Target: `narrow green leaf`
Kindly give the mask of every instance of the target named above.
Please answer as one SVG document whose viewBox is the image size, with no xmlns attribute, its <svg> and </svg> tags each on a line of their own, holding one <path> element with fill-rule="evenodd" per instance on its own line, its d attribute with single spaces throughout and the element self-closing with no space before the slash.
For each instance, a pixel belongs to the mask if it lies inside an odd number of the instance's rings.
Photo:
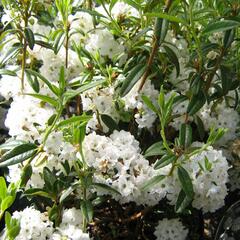
<svg viewBox="0 0 240 240">
<path fill-rule="evenodd" d="M 181 190 L 178 196 L 177 201 L 175 207 L 175 211 L 178 213 L 180 213 L 184 212 L 184 211 L 190 204 L 192 200 L 193 199 L 189 198 L 183 190 Z"/>
<path fill-rule="evenodd" d="M 25 187 L 30 178 L 31 178 L 32 174 L 33 173 L 31 164 L 28 164 L 28 165 L 24 167 L 22 172 L 21 174 L 21 178 L 20 187 Z"/>
<path fill-rule="evenodd" d="M 128 74 L 121 87 L 120 92 L 120 96 L 122 96 L 122 97 L 126 95 L 140 79 L 145 71 L 146 67 L 146 64 L 139 64 L 135 66 Z"/>
<path fill-rule="evenodd" d="M 178 77 L 180 73 L 180 66 L 178 58 L 175 52 L 169 47 L 165 45 L 163 45 L 164 50 L 165 49 L 168 59 L 169 57 L 170 62 L 172 62 L 176 69 L 176 77 Z"/>
<path fill-rule="evenodd" d="M 175 16 L 164 13 L 158 12 L 153 12 L 151 13 L 146 13 L 145 15 L 149 17 L 156 17 L 165 19 L 171 22 L 181 23 L 182 24 L 187 25 L 187 23 L 182 19 Z"/>
<path fill-rule="evenodd" d="M 26 144 L 27 142 L 20 140 L 10 139 L 8 140 L 4 143 L 1 145 L 0 144 L 0 149 L 3 150 L 10 150 L 14 148 L 23 144 Z"/>
<path fill-rule="evenodd" d="M 232 80 L 233 80 L 231 72 L 231 71 L 232 70 L 227 67 L 223 65 L 221 65 L 220 68 L 221 75 L 221 79 L 223 94 L 226 95 L 231 88 L 232 84 Z"/>
<path fill-rule="evenodd" d="M 197 115 L 194 116 L 194 121 L 197 126 L 197 128 L 199 135 L 202 141 L 204 139 L 205 135 L 205 131 L 203 122 L 199 116 Z"/>
<path fill-rule="evenodd" d="M 190 125 L 188 124 L 182 124 L 180 128 L 179 137 L 180 145 L 184 147 L 185 150 L 188 147 L 192 144 L 192 129 Z"/>
<path fill-rule="evenodd" d="M 64 93 L 64 104 L 66 104 L 69 100 L 82 93 L 90 89 L 100 85 L 104 83 L 106 81 L 104 80 L 99 80 L 95 82 L 91 82 L 84 85 L 75 90 L 69 90 Z"/>
<path fill-rule="evenodd" d="M 35 44 L 35 40 L 34 35 L 31 29 L 29 28 L 25 28 L 24 31 L 26 40 L 27 40 L 28 45 L 31 50 L 33 50 Z"/>
<path fill-rule="evenodd" d="M 3 212 L 9 208 L 13 203 L 15 199 L 15 197 L 13 196 L 6 196 L 3 200 L 2 198 L 1 205 L 1 211 Z"/>
<path fill-rule="evenodd" d="M 187 110 L 187 111 L 189 115 L 193 115 L 199 111 L 203 106 L 205 104 L 206 100 L 204 93 L 201 91 L 196 95 L 194 95 L 189 103 Z"/>
<path fill-rule="evenodd" d="M 69 196 L 71 196 L 69 195 L 77 189 L 78 186 L 79 188 L 79 184 L 78 182 L 74 184 L 62 192 L 59 202 L 61 203 Z"/>
<path fill-rule="evenodd" d="M 109 128 L 109 132 L 113 132 L 115 130 L 119 130 L 118 124 L 115 122 L 115 120 L 108 115 L 106 114 L 101 114 L 101 119 L 105 125 Z"/>
<path fill-rule="evenodd" d="M 156 176 L 147 181 L 146 182 L 141 188 L 142 191 L 145 191 L 150 189 L 155 185 L 162 181 L 166 176 L 162 175 L 157 175 L 159 176 Z"/>
<path fill-rule="evenodd" d="M 166 148 L 162 145 L 164 144 L 160 141 L 161 142 L 157 142 L 152 145 L 145 151 L 144 156 L 147 157 L 156 156 L 160 156 L 165 154 L 165 150 L 164 149 Z"/>
<path fill-rule="evenodd" d="M 36 93 L 38 93 L 40 90 L 39 82 L 38 81 L 36 76 L 35 75 L 33 79 L 30 73 L 29 75 L 29 72 L 26 71 L 27 80 L 29 84 Z"/>
<path fill-rule="evenodd" d="M 81 210 L 84 217 L 86 218 L 87 222 L 91 221 L 93 217 L 93 207 L 92 203 L 88 200 L 84 201 L 82 201 L 81 204 Z"/>
<path fill-rule="evenodd" d="M 23 144 L 18 146 L 4 154 L 0 160 L 0 167 L 4 167 L 16 164 L 24 161 L 35 155 L 37 151 L 37 147 L 35 144 L 27 143 L 28 144 Z"/>
<path fill-rule="evenodd" d="M 2 199 L 3 200 L 7 195 L 7 187 L 6 182 L 4 178 L 5 177 L 0 177 L 0 203 Z"/>
<path fill-rule="evenodd" d="M 65 73 L 64 67 L 62 66 L 60 70 L 59 77 L 59 87 L 62 92 L 63 92 L 66 86 Z"/>
<path fill-rule="evenodd" d="M 56 128 L 64 127 L 72 124 L 78 123 L 82 123 L 86 124 L 92 117 L 93 116 L 84 115 L 80 115 L 82 116 L 74 116 L 65 120 L 62 121 L 58 123 L 57 127 Z"/>
<path fill-rule="evenodd" d="M 45 197 L 51 199 L 52 199 L 51 195 L 47 192 L 40 188 L 30 188 L 32 189 L 28 189 L 24 192 L 24 196 L 38 196 Z"/>
<path fill-rule="evenodd" d="M 24 95 L 28 95 L 36 98 L 55 107 L 58 107 L 58 101 L 55 99 L 51 97 L 45 95 L 39 94 L 32 94 L 28 93 L 30 94 L 26 94 Z"/>
<path fill-rule="evenodd" d="M 164 155 L 161 159 L 157 160 L 154 166 L 154 169 L 159 169 L 168 165 L 172 163 L 177 160 L 177 157 L 174 155 Z"/>
<path fill-rule="evenodd" d="M 110 186 L 103 183 L 92 183 L 92 187 L 93 186 L 100 189 L 108 191 L 111 193 L 118 194 L 116 195 L 120 195 L 122 194 L 115 189 L 111 187 Z"/>
<path fill-rule="evenodd" d="M 29 74 L 34 76 L 38 78 L 47 85 L 50 90 L 57 96 L 59 95 L 59 89 L 53 84 L 44 77 L 39 73 L 35 71 L 30 69 L 26 69 L 25 71 L 29 73 Z"/>
<path fill-rule="evenodd" d="M 149 109 L 150 109 L 157 114 L 158 113 L 158 109 L 157 108 L 153 103 L 149 97 L 145 95 L 142 95 L 142 99 Z"/>
<path fill-rule="evenodd" d="M 179 166 L 178 167 L 178 178 L 181 184 L 183 190 L 188 197 L 188 198 L 193 199 L 194 193 L 193 188 L 192 181 L 188 173 L 183 167 Z"/>
<path fill-rule="evenodd" d="M 13 76 L 17 76 L 16 72 L 11 70 L 5 69 L 0 69 L 0 75 L 6 75 Z"/>
<path fill-rule="evenodd" d="M 212 23 L 208 24 L 206 28 L 204 29 L 203 34 L 211 34 L 217 32 L 221 32 L 232 29 L 236 28 L 240 26 L 240 22 L 232 20 L 221 20 L 223 21 L 219 21 Z"/>
</svg>

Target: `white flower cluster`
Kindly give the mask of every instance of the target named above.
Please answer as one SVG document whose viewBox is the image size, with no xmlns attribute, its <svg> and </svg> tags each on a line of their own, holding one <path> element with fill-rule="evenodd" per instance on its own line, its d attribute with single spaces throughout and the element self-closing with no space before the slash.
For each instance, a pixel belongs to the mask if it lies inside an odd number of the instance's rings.
<svg viewBox="0 0 240 240">
<path fill-rule="evenodd" d="M 125 103 L 125 109 L 126 111 L 133 110 L 137 110 L 137 112 L 134 116 L 139 128 L 146 128 L 150 129 L 155 121 L 157 117 L 156 114 L 145 105 L 141 97 L 144 95 L 149 96 L 152 102 L 156 105 L 157 100 L 159 93 L 154 87 L 150 80 L 147 80 L 143 88 L 139 93 L 138 89 L 140 85 L 140 81 L 136 84 L 135 85 L 127 95 L 123 97 L 123 99 Z"/>
<path fill-rule="evenodd" d="M 13 102 L 12 102 L 6 118 L 5 123 L 6 127 L 9 128 L 9 135 L 18 139 L 27 141 L 38 140 L 40 136 L 40 131 L 44 130 L 46 126 L 45 125 L 47 121 L 54 113 L 53 109 L 49 106 L 47 104 L 43 104 L 38 100 L 30 96 L 22 95 L 21 96 L 15 97 Z"/>
<path fill-rule="evenodd" d="M 124 46 L 120 44 L 117 40 L 115 40 L 112 34 L 105 27 L 101 26 L 99 26 L 99 28 L 93 31 L 89 34 L 89 38 L 85 47 L 88 51 L 94 55 L 98 52 L 99 52 L 102 57 L 108 56 L 111 60 L 118 56 L 122 53 L 124 52 Z"/>
<path fill-rule="evenodd" d="M 70 23 L 70 34 L 72 34 L 71 41 L 73 41 L 78 44 L 83 43 L 87 40 L 88 35 L 87 34 L 93 29 L 94 29 L 92 17 L 90 14 L 82 12 L 78 12 L 74 15 L 70 15 L 68 19 L 68 20 Z"/>
<path fill-rule="evenodd" d="M 169 219 L 165 218 L 159 221 L 154 233 L 154 234 L 157 238 L 157 240 L 185 240 L 187 239 L 188 231 L 185 226 L 181 223 L 180 219 Z"/>
<path fill-rule="evenodd" d="M 227 128 L 228 132 L 224 134 L 224 136 L 216 143 L 219 145 L 223 145 L 223 146 L 230 141 L 235 139 L 237 135 L 237 131 L 239 122 L 239 114 L 233 109 L 227 106 L 225 102 L 223 102 L 213 107 L 212 105 L 210 106 L 206 105 L 205 107 L 201 109 L 200 113 L 199 113 L 202 120 L 206 129 L 207 130 L 208 130 L 212 127 L 219 128 Z"/>
<path fill-rule="evenodd" d="M 72 209 L 66 209 L 63 211 L 62 220 L 61 224 L 60 225 L 52 236 L 51 239 L 52 240 L 60 240 L 64 239 L 69 240 L 90 240 L 89 234 L 87 233 L 83 233 L 82 229 L 81 231 L 82 223 L 82 219 L 81 214 L 82 216 L 81 210 L 74 208 L 70 208 Z"/>
<path fill-rule="evenodd" d="M 133 17 L 138 18 L 140 17 L 139 13 L 136 9 L 131 6 L 127 4 L 123 1 L 119 0 L 121 1 L 117 1 L 115 5 L 112 7 L 111 11 L 111 15 L 116 19 L 123 17 Z M 100 6 L 96 8 L 96 11 L 105 16 L 105 17 L 109 17 L 105 10 L 102 6 Z M 106 9 L 109 9 L 110 7 L 111 6 L 107 4 L 105 5 Z"/>
<path fill-rule="evenodd" d="M 12 217 L 19 220 L 20 222 L 20 231 L 19 235 L 14 239 L 16 240 L 43 240 L 50 239 L 51 236 L 53 232 L 53 226 L 52 222 L 49 221 L 47 215 L 44 214 L 37 210 L 31 207 L 27 207 L 22 211 L 18 212 L 18 211 L 14 212 Z"/>
<path fill-rule="evenodd" d="M 123 203 L 124 202 L 134 201 L 139 204 L 156 204 L 159 200 L 159 193 L 155 194 L 149 194 L 140 190 L 140 186 L 153 175 L 153 169 L 149 164 L 149 163 L 140 153 L 139 144 L 129 132 L 121 131 L 114 131 L 114 133 L 109 137 L 97 135 L 96 133 L 92 133 L 86 136 L 84 143 L 84 151 L 86 160 L 89 166 L 93 167 L 97 170 L 94 176 L 97 182 L 105 183 L 114 188 L 121 193 L 121 196 L 115 195 L 113 197 Z M 103 191 L 98 194 L 107 194 L 107 191 Z"/>
<path fill-rule="evenodd" d="M 192 204 L 195 208 L 204 210 L 202 212 L 213 212 L 220 208 L 220 207 L 224 206 L 224 200 L 227 194 L 227 188 L 226 184 L 228 181 L 228 172 L 229 167 L 226 158 L 222 154 L 222 150 L 216 150 L 211 147 L 209 147 L 200 153 L 193 156 L 182 165 L 187 171 L 192 181 L 194 193 L 195 193 L 194 198 Z M 166 178 L 160 183 L 165 186 L 166 186 L 167 198 L 170 202 L 173 206 L 176 203 L 178 195 L 181 189 L 181 186 L 178 179 L 177 172 L 178 171 L 174 171 L 172 176 Z M 196 143 L 192 146 L 200 146 L 203 144 Z M 179 161 L 183 161 L 182 157 Z M 160 174 L 162 170 L 158 170 Z"/>
<path fill-rule="evenodd" d="M 51 50 L 40 48 L 36 48 L 32 53 L 37 59 L 42 61 L 44 63 L 43 64 L 40 69 L 40 73 L 47 79 L 51 82 L 56 83 L 58 82 L 60 69 L 63 66 L 65 66 L 65 49 L 62 47 L 58 53 L 59 54 L 56 54 Z M 69 49 L 68 54 L 69 58 L 68 59 L 68 67 L 66 71 L 66 75 L 65 77 L 70 80 L 78 76 L 83 69 L 83 67 L 78 57 L 77 53 Z"/>
<path fill-rule="evenodd" d="M 19 235 L 14 239 L 17 240 L 64 240 L 62 239 L 69 240 L 90 240 L 89 234 L 82 231 L 82 215 L 81 210 L 74 208 L 64 210 L 62 216 L 62 221 L 60 225 L 55 229 L 52 222 L 48 220 L 47 213 L 42 213 L 32 207 L 28 207 L 21 211 L 15 211 L 12 216 L 14 218 L 20 221 L 20 231 Z"/>
<path fill-rule="evenodd" d="M 71 166 L 72 161 L 76 159 L 76 149 L 70 143 L 65 141 L 62 132 L 52 132 L 47 139 L 46 144 L 44 148 L 44 152 L 35 157 L 32 162 L 32 168 L 33 172 L 31 177 L 27 184 L 26 188 L 35 187 L 40 188 L 44 186 L 44 181 L 41 176 L 44 167 L 48 167 L 51 170 L 56 169 L 54 170 L 59 171 L 63 169 L 62 165 L 66 160 Z M 13 182 L 17 182 L 20 178 L 23 167 L 21 164 L 17 164 L 8 167 L 9 171 L 8 178 L 7 176 L 8 181 Z M 41 143 L 42 139 L 39 139 L 40 143 Z"/>
<path fill-rule="evenodd" d="M 88 126 L 88 130 L 92 129 L 94 130 L 98 129 L 99 125 L 98 119 L 97 118 L 97 114 L 105 114 L 109 116 L 113 119 L 118 123 L 119 121 L 119 116 L 115 108 L 114 103 L 113 95 L 114 93 L 114 88 L 112 87 L 106 87 L 108 88 L 97 89 L 95 88 L 88 91 L 87 91 L 81 95 L 82 99 L 83 110 L 86 111 L 92 110 L 94 112 L 93 117 L 88 123 L 87 128 Z M 108 128 L 101 120 L 100 123 L 103 129 L 101 130 L 104 132 L 108 132 Z"/>
</svg>

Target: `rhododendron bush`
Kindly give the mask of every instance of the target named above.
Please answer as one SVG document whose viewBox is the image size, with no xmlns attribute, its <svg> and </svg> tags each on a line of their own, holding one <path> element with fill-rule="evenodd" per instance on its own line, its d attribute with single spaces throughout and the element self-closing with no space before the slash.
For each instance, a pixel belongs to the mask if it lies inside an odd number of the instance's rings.
<svg viewBox="0 0 240 240">
<path fill-rule="evenodd" d="M 240 25 L 240 0 L 149 0 L 54 0 L 1 0 L 0 84 L 1 106 L 1 133 L 8 133 L 1 138 L 0 153 L 0 218 L 4 224 L 0 239 L 34 240 L 89 239 L 156 239 L 160 240 L 213 239 L 213 235 L 204 235 L 204 216 L 213 216 L 218 211 L 225 208 L 226 198 L 240 189 L 239 148 L 239 129 Z M 232 239 L 239 234 L 224 232 L 221 239 Z"/>
</svg>

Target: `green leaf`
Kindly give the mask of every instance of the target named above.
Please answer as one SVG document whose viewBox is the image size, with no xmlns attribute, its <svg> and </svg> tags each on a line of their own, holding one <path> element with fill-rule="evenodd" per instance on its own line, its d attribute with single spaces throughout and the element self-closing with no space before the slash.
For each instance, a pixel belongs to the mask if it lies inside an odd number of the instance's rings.
<svg viewBox="0 0 240 240">
<path fill-rule="evenodd" d="M 35 40 L 34 35 L 31 29 L 29 28 L 25 28 L 24 31 L 26 40 L 27 40 L 28 45 L 31 50 L 33 50 L 35 44 Z"/>
<path fill-rule="evenodd" d="M 5 214 L 5 222 L 7 229 L 9 229 L 11 225 L 10 226 L 11 222 L 11 214 L 10 213 L 6 211 Z"/>
<path fill-rule="evenodd" d="M 197 95 L 199 92 L 203 84 L 203 82 L 200 74 L 195 74 L 191 80 L 190 87 L 191 91 L 193 95 Z"/>
<path fill-rule="evenodd" d="M 10 150 L 20 145 L 24 144 L 28 143 L 27 142 L 20 140 L 11 139 L 7 140 L 4 144 L 0 145 L 0 149 L 3 150 Z"/>
<path fill-rule="evenodd" d="M 24 70 L 30 74 L 30 75 L 34 75 L 33 76 L 38 78 L 47 85 L 50 90 L 57 96 L 59 96 L 59 89 L 53 84 L 44 77 L 39 73 L 35 71 L 30 69 L 29 69 Z"/>
<path fill-rule="evenodd" d="M 84 202 L 84 199 L 81 203 L 81 210 L 84 217 L 86 218 L 87 222 L 91 221 L 93 217 L 93 207 L 92 203 L 88 200 L 85 200 Z"/>
<path fill-rule="evenodd" d="M 15 197 L 13 196 L 6 196 L 3 200 L 2 198 L 1 205 L 1 211 L 3 212 L 9 208 L 13 203 L 15 199 Z"/>
<path fill-rule="evenodd" d="M 93 186 L 100 189 L 108 191 L 111 193 L 118 194 L 116 195 L 121 195 L 121 193 L 117 191 L 117 190 L 113 188 L 108 185 L 101 183 L 92 183 L 92 187 Z"/>
<path fill-rule="evenodd" d="M 49 104 L 56 108 L 59 105 L 57 100 L 51 97 L 45 95 L 39 94 L 33 94 L 29 93 L 24 95 L 28 95 L 38 99 L 41 100 L 41 101 Z"/>
<path fill-rule="evenodd" d="M 211 34 L 216 32 L 220 32 L 236 28 L 240 26 L 240 22 L 232 20 L 221 20 L 223 21 L 219 21 L 212 23 L 208 24 L 206 28 L 204 29 L 203 34 Z"/>
<path fill-rule="evenodd" d="M 163 86 L 161 86 L 160 92 L 158 98 L 158 103 L 162 112 L 162 115 L 165 108 L 165 100 Z"/>
<path fill-rule="evenodd" d="M 145 157 L 158 156 L 163 155 L 165 154 L 165 150 L 163 149 L 165 149 L 162 142 L 160 141 L 161 142 L 157 142 L 152 145 L 145 151 L 144 156 Z"/>
<path fill-rule="evenodd" d="M 232 30 L 227 30 L 225 33 L 223 43 L 224 48 L 227 49 L 230 47 L 233 42 L 235 37 L 236 31 L 235 29 L 230 29 Z"/>
<path fill-rule="evenodd" d="M 198 115 L 195 115 L 194 117 L 194 121 L 197 127 L 198 132 L 201 140 L 203 140 L 205 136 L 205 132 L 204 125 L 201 119 Z"/>
<path fill-rule="evenodd" d="M 178 58 L 175 52 L 169 47 L 165 45 L 163 45 L 164 50 L 165 49 L 168 59 L 169 57 L 170 62 L 172 62 L 176 69 L 176 77 L 178 77 L 180 73 L 180 66 Z"/>
<path fill-rule="evenodd" d="M 183 190 L 181 190 L 178 196 L 177 201 L 175 206 L 175 210 L 177 213 L 181 213 L 188 207 L 192 200 L 193 199 L 189 198 Z"/>
<path fill-rule="evenodd" d="M 105 114 L 101 114 L 101 119 L 105 125 L 109 128 L 109 132 L 111 133 L 115 130 L 119 130 L 118 124 L 116 123 L 114 119 L 112 119 L 109 115 Z"/>
<path fill-rule="evenodd" d="M 51 199 L 52 199 L 52 196 L 47 192 L 40 188 L 30 188 L 32 189 L 28 189 L 24 192 L 24 196 L 38 196 L 45 197 Z"/>
<path fill-rule="evenodd" d="M 136 9 L 139 10 L 141 9 L 141 3 L 140 5 L 137 1 L 133 0 L 124 0 L 124 2 Z"/>
<path fill-rule="evenodd" d="M 192 144 L 192 129 L 190 125 L 188 124 L 182 124 L 180 128 L 179 137 L 180 145 L 184 147 L 185 150 L 188 147 Z"/>
<path fill-rule="evenodd" d="M 154 12 L 150 13 L 146 13 L 145 15 L 149 17 L 156 17 L 160 18 L 165 19 L 171 22 L 181 23 L 182 24 L 187 25 L 187 23 L 182 19 L 175 16 L 164 13 L 158 12 Z"/>
<path fill-rule="evenodd" d="M 50 189 L 51 191 L 54 184 L 57 180 L 56 176 L 53 174 L 51 170 L 46 167 L 44 167 L 43 172 L 43 178 L 47 189 L 48 187 L 49 191 Z"/>
<path fill-rule="evenodd" d="M 16 72 L 11 70 L 5 69 L 0 69 L 0 75 L 6 75 L 13 76 L 17 76 Z"/>
<path fill-rule="evenodd" d="M 162 175 L 157 175 L 159 176 L 156 176 L 152 178 L 149 180 L 148 179 L 144 185 L 143 183 L 143 186 L 141 188 L 142 191 L 145 191 L 150 189 L 155 185 L 162 181 L 166 176 Z"/>
<path fill-rule="evenodd" d="M 8 61 L 9 60 L 16 57 L 17 53 L 18 55 L 20 51 L 21 51 L 22 47 L 18 45 L 16 46 L 14 46 L 10 48 L 9 49 L 4 55 L 1 59 L 2 60 L 0 64 L 1 66 L 6 64 Z"/>
<path fill-rule="evenodd" d="M 4 154 L 0 160 L 0 167 L 5 167 L 19 163 L 24 161 L 34 156 L 37 152 L 38 148 L 35 144 L 27 143 L 25 144 L 23 144 L 16 147 Z"/>
<path fill-rule="evenodd" d="M 29 75 L 29 72 L 26 71 L 27 80 L 30 86 L 31 86 L 34 91 L 38 93 L 40 90 L 39 82 L 38 81 L 36 76 L 35 75 L 33 79 L 30 73 Z"/>
<path fill-rule="evenodd" d="M 84 85 L 75 90 L 69 90 L 65 92 L 63 96 L 64 96 L 64 100 L 63 104 L 65 105 L 69 100 L 86 91 L 90 89 L 100 85 L 106 82 L 104 81 L 106 80 L 99 80 L 95 82 L 91 82 Z"/>
<path fill-rule="evenodd" d="M 62 192 L 59 202 L 61 203 L 69 196 L 71 196 L 69 195 L 77 189 L 78 186 L 79 188 L 79 183 L 77 183 L 79 182 L 75 183 L 71 186 Z"/>
<path fill-rule="evenodd" d="M 32 174 L 33 170 L 32 172 L 32 168 L 31 164 L 27 164 L 29 165 L 25 166 L 21 174 L 21 180 L 20 187 L 25 187 L 30 178 L 31 178 Z"/>
<path fill-rule="evenodd" d="M 1 206 L 1 212 L 3 212 L 9 208 L 13 203 L 15 199 L 15 197 L 13 196 L 6 196 L 1 202 L 0 208 Z"/>
<path fill-rule="evenodd" d="M 223 94 L 226 95 L 231 88 L 232 84 L 232 80 L 233 80 L 232 78 L 231 69 L 230 69 L 227 67 L 223 65 L 221 65 L 220 68 L 221 75 L 221 79 Z"/>
<path fill-rule="evenodd" d="M 169 22 L 168 20 L 160 18 L 157 18 L 155 22 L 155 31 L 154 29 L 156 40 L 159 42 L 159 46 L 163 42 L 167 34 Z"/>
<path fill-rule="evenodd" d="M 209 138 L 208 136 L 207 143 L 211 145 L 213 144 L 221 138 L 227 131 L 227 129 L 221 128 L 217 129 L 217 130 L 213 128 L 211 128 L 210 131 Z"/>
<path fill-rule="evenodd" d="M 121 97 L 125 96 L 133 87 L 140 79 L 144 73 L 146 69 L 146 64 L 137 64 L 128 74 L 121 87 L 120 92 L 119 92 Z"/>
<path fill-rule="evenodd" d="M 156 108 L 155 106 L 149 97 L 145 95 L 142 95 L 142 99 L 149 109 L 150 109 L 157 114 L 158 112 L 157 106 Z"/>
<path fill-rule="evenodd" d="M 204 158 L 205 169 L 208 171 L 210 171 L 212 168 L 212 164 L 207 157 L 206 155 Z"/>
<path fill-rule="evenodd" d="M 179 166 L 178 167 L 178 178 L 181 184 L 183 190 L 188 197 L 188 198 L 193 199 L 194 193 L 193 188 L 192 181 L 188 173 L 183 167 Z"/>
<path fill-rule="evenodd" d="M 66 86 L 65 73 L 64 67 L 62 66 L 60 70 L 59 77 L 59 88 L 61 92 L 64 92 Z"/>
<path fill-rule="evenodd" d="M 50 43 L 39 40 L 35 40 L 35 44 L 36 44 L 42 47 L 53 50 L 53 47 Z"/>
<path fill-rule="evenodd" d="M 93 116 L 89 116 L 84 114 L 85 115 L 78 116 L 74 116 L 62 121 L 57 124 L 56 128 L 65 127 L 69 125 L 78 123 L 82 123 L 86 124 L 92 117 Z"/>
<path fill-rule="evenodd" d="M 2 199 L 4 199 L 7 195 L 7 187 L 6 182 L 4 178 L 5 177 L 0 177 L 0 203 Z"/>
<path fill-rule="evenodd" d="M 161 159 L 157 160 L 154 166 L 154 169 L 159 169 L 168 165 L 176 161 L 177 160 L 177 156 L 175 155 L 164 155 Z"/>
<path fill-rule="evenodd" d="M 205 104 L 206 100 L 204 93 L 201 91 L 196 95 L 194 95 L 188 105 L 187 111 L 189 115 L 193 115 L 199 111 L 203 106 Z"/>
</svg>

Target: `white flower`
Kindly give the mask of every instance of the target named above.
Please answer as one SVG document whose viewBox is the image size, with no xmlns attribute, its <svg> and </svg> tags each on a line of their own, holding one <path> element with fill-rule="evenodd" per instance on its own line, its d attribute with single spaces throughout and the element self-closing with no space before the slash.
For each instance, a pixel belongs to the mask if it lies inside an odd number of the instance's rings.
<svg viewBox="0 0 240 240">
<path fill-rule="evenodd" d="M 124 52 L 124 46 L 119 43 L 117 39 L 116 41 L 113 36 L 106 28 L 102 29 L 99 28 L 99 29 L 94 30 L 90 35 L 89 33 L 89 38 L 85 47 L 90 53 L 94 54 L 99 51 L 100 55 L 104 57 L 107 56 L 111 59 L 112 59 L 120 54 Z"/>
<path fill-rule="evenodd" d="M 31 207 L 27 207 L 22 211 L 18 212 L 14 212 L 12 217 L 16 219 L 20 220 L 20 231 L 19 235 L 14 239 L 16 240 L 44 240 L 49 239 L 53 232 L 52 222 L 49 221 L 46 215 L 35 209 Z"/>
<path fill-rule="evenodd" d="M 121 193 L 121 196 L 113 194 L 114 198 L 122 203 L 132 201 L 134 201 L 139 204 L 153 205 L 166 195 L 165 189 L 159 189 L 150 193 L 141 191 L 140 188 L 145 182 L 153 176 L 154 172 L 148 161 L 140 154 L 139 144 L 129 132 L 123 131 L 114 131 L 110 137 L 100 136 L 95 133 L 92 133 L 85 137 L 84 148 L 85 158 L 89 166 L 94 167 L 96 171 L 94 176 L 97 182 L 104 183 L 114 188 Z M 99 194 L 109 194 L 108 191 L 96 189 Z"/>
<path fill-rule="evenodd" d="M 55 233 L 53 235 L 51 239 L 52 240 L 59 240 L 63 239 L 70 240 L 90 240 L 89 234 L 87 233 L 83 233 L 82 228 L 81 230 L 82 224 L 82 214 L 80 209 L 72 208 L 70 209 L 65 209 L 63 212 L 62 218 L 62 222 Z"/>
<path fill-rule="evenodd" d="M 44 129 L 47 121 L 54 112 L 50 106 L 41 104 L 40 101 L 30 96 L 26 96 L 22 95 L 24 96 L 19 96 L 15 97 L 11 105 L 6 117 L 5 124 L 8 129 L 9 127 L 9 135 L 16 138 L 27 141 L 38 140 L 40 136 L 39 131 Z"/>
<path fill-rule="evenodd" d="M 135 85 L 127 95 L 123 97 L 123 99 L 125 103 L 125 110 L 133 110 L 137 109 L 138 111 L 134 116 L 139 128 L 146 128 L 150 129 L 155 121 L 157 117 L 156 114 L 145 105 L 141 97 L 144 95 L 148 96 L 152 102 L 156 105 L 157 100 L 159 93 L 154 87 L 150 80 L 147 80 L 143 88 L 139 93 L 138 89 L 140 85 L 140 81 L 136 84 Z"/>
<path fill-rule="evenodd" d="M 170 219 L 164 218 L 164 219 L 158 222 L 158 225 L 155 230 L 154 234 L 157 238 L 157 240 L 186 240 L 188 234 L 188 230 L 183 225 L 180 220 L 181 219 Z"/>
</svg>

